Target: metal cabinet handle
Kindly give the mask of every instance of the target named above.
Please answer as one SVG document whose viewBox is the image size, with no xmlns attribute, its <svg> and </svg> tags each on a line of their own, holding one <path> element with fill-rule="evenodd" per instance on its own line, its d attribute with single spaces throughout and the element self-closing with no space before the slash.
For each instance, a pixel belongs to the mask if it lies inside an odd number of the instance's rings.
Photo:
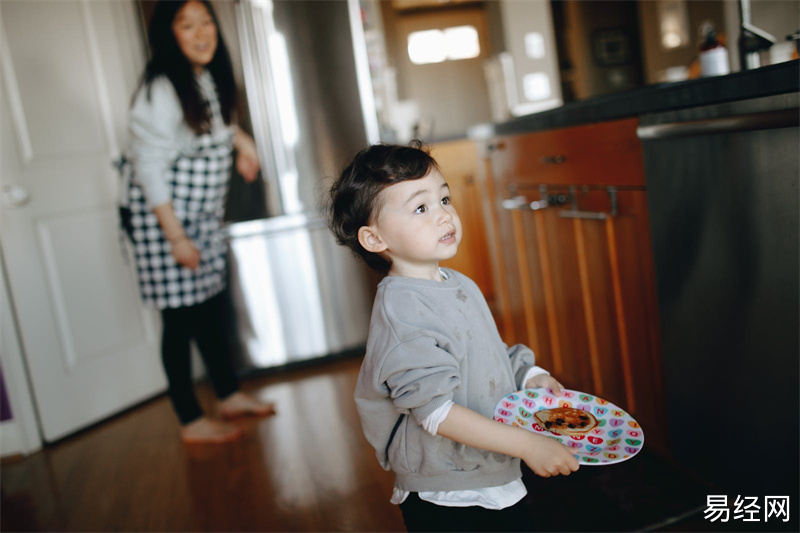
<svg viewBox="0 0 800 533">
<path fill-rule="evenodd" d="M 604 220 L 612 216 L 608 213 L 602 212 L 591 212 L 587 211 L 567 210 L 561 210 L 558 215 L 562 218 L 584 219 L 595 220 Z"/>
<path fill-rule="evenodd" d="M 603 212 L 582 211 L 577 209 L 577 202 L 576 200 L 572 202 L 572 208 L 568 210 L 563 210 L 559 211 L 559 216 L 562 218 L 571 218 L 595 220 L 604 220 L 618 215 L 618 206 L 617 191 L 616 187 L 611 186 L 606 188 L 611 204 L 611 209 L 609 213 Z M 571 196 L 575 200 L 574 187 L 571 187 Z"/>
<path fill-rule="evenodd" d="M 540 158 L 541 163 L 546 164 L 563 164 L 566 160 L 566 156 L 562 155 L 554 155 L 552 156 L 544 156 Z"/>
<path fill-rule="evenodd" d="M 547 199 L 543 200 L 528 202 L 525 196 L 516 196 L 502 201 L 502 208 L 508 210 L 518 210 L 533 211 L 545 209 L 551 206 Z"/>
<path fill-rule="evenodd" d="M 558 210 L 559 217 L 595 220 L 604 220 L 618 215 L 618 199 L 616 187 L 610 186 L 606 188 L 611 204 L 610 212 L 603 212 L 583 211 L 578 209 L 578 199 L 575 186 L 570 186 L 568 197 L 570 208 Z M 567 198 L 564 194 L 548 195 L 547 186 L 540 186 L 541 200 L 529 202 L 524 195 L 518 195 L 502 201 L 502 208 L 506 210 L 536 211 L 549 208 L 560 207 L 567 203 Z"/>
<path fill-rule="evenodd" d="M 563 205 L 572 200 L 573 196 L 571 192 L 569 197 L 563 193 L 548 193 L 548 187 L 540 184 L 539 189 L 540 200 L 529 202 L 524 195 L 516 195 L 509 199 L 503 200 L 502 207 L 507 210 L 517 210 L 534 211 L 546 209 L 552 207 L 558 207 Z M 512 193 L 516 190 L 515 186 L 510 187 Z"/>
<path fill-rule="evenodd" d="M 770 129 L 797 126 L 800 121 L 796 108 L 778 110 L 735 116 L 697 120 L 693 120 L 664 124 L 641 126 L 637 127 L 637 137 L 642 140 L 654 140 L 690 136 L 748 131 L 763 129 Z"/>
</svg>

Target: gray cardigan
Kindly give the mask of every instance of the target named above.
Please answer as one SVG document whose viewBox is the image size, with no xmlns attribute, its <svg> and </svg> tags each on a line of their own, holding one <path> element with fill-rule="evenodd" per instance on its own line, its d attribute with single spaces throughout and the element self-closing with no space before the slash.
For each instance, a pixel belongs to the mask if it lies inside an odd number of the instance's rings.
<svg viewBox="0 0 800 533">
<path fill-rule="evenodd" d="M 127 158 L 132 162 L 137 183 L 143 187 L 146 201 L 149 207 L 158 206 L 171 201 L 171 191 L 167 180 L 172 164 L 179 155 L 192 155 L 196 151 L 195 144 L 197 136 L 188 126 L 184 119 L 180 100 L 172 84 L 166 76 L 160 76 L 153 80 L 149 88 L 144 86 L 138 90 L 129 117 L 130 146 L 127 151 Z M 211 105 L 211 136 L 218 142 L 235 130 L 225 124 L 217 107 Z M 196 79 L 202 95 L 207 101 L 218 100 L 212 75 L 205 69 Z M 127 182 L 121 189 L 120 205 L 127 206 Z"/>
<path fill-rule="evenodd" d="M 365 437 L 375 449 L 382 468 L 396 472 L 395 487 L 410 491 L 447 491 L 473 489 L 503 485 L 521 477 L 519 459 L 470 447 L 425 431 L 421 425 L 424 419 L 449 400 L 491 418 L 496 404 L 505 395 L 520 389 L 526 372 L 535 363 L 533 352 L 522 344 L 509 348 L 502 341 L 483 295 L 472 280 L 450 269 L 443 269 L 449 278 L 441 282 L 389 275 L 380 282 L 373 307 L 366 355 L 359 374 L 355 392 L 355 399 Z"/>
</svg>

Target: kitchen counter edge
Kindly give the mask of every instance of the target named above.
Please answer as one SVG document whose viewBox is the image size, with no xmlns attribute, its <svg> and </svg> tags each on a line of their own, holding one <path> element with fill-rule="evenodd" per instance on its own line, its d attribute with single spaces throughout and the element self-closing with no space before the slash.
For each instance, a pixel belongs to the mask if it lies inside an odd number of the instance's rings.
<svg viewBox="0 0 800 533">
<path fill-rule="evenodd" d="M 724 76 L 694 79 L 681 82 L 655 85 L 571 103 L 555 109 L 515 118 L 503 123 L 477 125 L 469 130 L 467 137 L 477 140 L 487 139 L 496 136 L 509 135 L 602 122 L 688 108 L 800 91 L 800 59 L 787 62 Z"/>
</svg>

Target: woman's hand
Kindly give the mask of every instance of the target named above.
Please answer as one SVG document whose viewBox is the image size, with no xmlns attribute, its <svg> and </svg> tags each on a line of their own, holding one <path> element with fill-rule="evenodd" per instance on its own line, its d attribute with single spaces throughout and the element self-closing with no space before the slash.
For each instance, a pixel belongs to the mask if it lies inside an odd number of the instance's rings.
<svg viewBox="0 0 800 533">
<path fill-rule="evenodd" d="M 550 388 L 555 396 L 561 396 L 564 389 L 563 385 L 550 375 L 548 374 L 539 374 L 526 381 L 524 388 Z"/>
<path fill-rule="evenodd" d="M 172 245 L 172 255 L 177 264 L 193 270 L 198 267 L 200 260 L 200 253 L 190 238 L 186 235 L 185 230 L 181 222 L 176 215 L 170 202 L 160 205 L 153 208 L 153 212 L 156 216 L 162 229 L 164 237 Z"/>
<path fill-rule="evenodd" d="M 237 170 L 247 183 L 251 183 L 256 179 L 260 166 L 258 159 L 256 147 L 251 137 L 245 133 L 241 129 L 237 129 L 234 138 L 234 146 L 237 152 L 236 166 Z"/>
<path fill-rule="evenodd" d="M 177 264 L 193 270 L 198 267 L 200 260 L 200 253 L 192 241 L 187 237 L 185 236 L 172 243 L 172 254 Z"/>
</svg>

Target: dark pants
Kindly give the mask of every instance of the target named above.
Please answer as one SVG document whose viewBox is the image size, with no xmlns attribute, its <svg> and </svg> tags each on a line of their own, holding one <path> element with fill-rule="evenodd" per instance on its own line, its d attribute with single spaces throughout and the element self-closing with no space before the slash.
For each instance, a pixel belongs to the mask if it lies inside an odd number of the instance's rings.
<svg viewBox="0 0 800 533">
<path fill-rule="evenodd" d="M 168 308 L 161 311 L 163 324 L 162 343 L 162 360 L 168 383 L 168 393 L 181 424 L 185 425 L 201 417 L 203 413 L 197 399 L 193 388 L 190 344 L 192 339 L 196 342 L 207 371 L 207 375 L 218 397 L 224 399 L 238 390 L 239 384 L 227 352 L 226 332 L 223 319 L 224 307 L 223 295 L 219 294 L 195 306 L 176 308 Z"/>
<path fill-rule="evenodd" d="M 449 507 L 437 505 L 420 499 L 416 492 L 412 492 L 400 506 L 406 527 L 408 532 L 461 532 L 474 531 L 486 532 L 533 531 L 532 517 L 529 513 L 525 498 L 511 507 L 500 510 L 490 510 L 479 506 L 463 507 Z"/>
</svg>

